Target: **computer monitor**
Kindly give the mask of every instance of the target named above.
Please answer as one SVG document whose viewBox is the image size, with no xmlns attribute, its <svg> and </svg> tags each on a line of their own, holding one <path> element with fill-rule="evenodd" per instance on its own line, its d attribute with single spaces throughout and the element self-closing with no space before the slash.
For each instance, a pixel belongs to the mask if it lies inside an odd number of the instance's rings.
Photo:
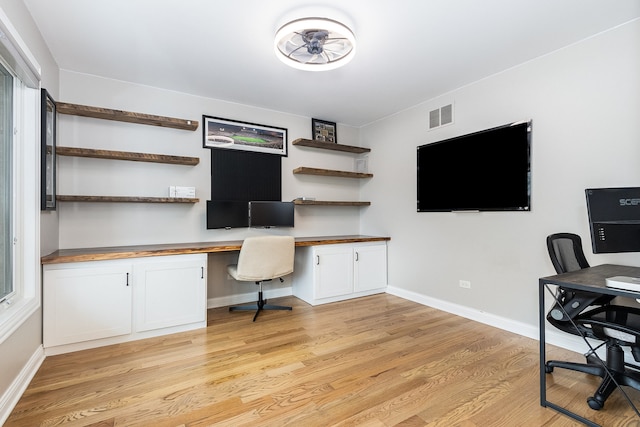
<svg viewBox="0 0 640 427">
<path fill-rule="evenodd" d="M 250 227 L 261 227 L 265 228 L 276 227 L 294 227 L 294 202 L 269 201 L 249 201 L 249 221 Z"/>
<path fill-rule="evenodd" d="M 593 253 L 640 252 L 640 187 L 628 187 L 624 188 L 597 188 L 585 190 Z"/>
<path fill-rule="evenodd" d="M 248 201 L 232 201 L 226 200 L 222 201 L 216 200 L 209 200 L 207 203 L 207 229 L 232 228 L 249 227 Z"/>
</svg>

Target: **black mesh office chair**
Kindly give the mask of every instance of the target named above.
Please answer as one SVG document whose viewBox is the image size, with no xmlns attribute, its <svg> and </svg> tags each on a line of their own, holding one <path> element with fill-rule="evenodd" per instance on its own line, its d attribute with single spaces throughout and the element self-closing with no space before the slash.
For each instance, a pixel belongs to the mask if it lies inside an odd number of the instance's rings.
<svg viewBox="0 0 640 427">
<path fill-rule="evenodd" d="M 625 363 L 623 347 L 629 347 L 635 361 L 640 363 L 640 308 L 612 304 L 613 296 L 602 295 L 565 289 L 559 287 L 556 292 L 556 302 L 547 315 L 547 320 L 557 328 L 565 332 L 602 341 L 606 348 L 606 360 L 602 361 L 591 351 L 585 355 L 587 363 L 579 363 L 551 360 L 546 362 L 545 371 L 550 374 L 555 367 L 573 370 L 601 377 L 602 382 L 592 397 L 587 398 L 588 405 L 595 410 L 601 409 L 609 395 L 616 389 L 617 385 L 624 385 L 640 390 L 640 366 Z M 547 246 L 552 263 L 559 274 L 590 267 L 583 253 L 580 236 L 568 233 L 558 233 L 547 236 Z"/>
<path fill-rule="evenodd" d="M 580 334 L 570 320 L 593 304 L 602 305 L 609 303 L 613 297 L 592 293 L 558 288 L 556 292 L 556 303 L 548 313 L 547 318 L 550 323 L 559 329 L 576 335 Z M 582 248 L 582 242 L 579 235 L 568 233 L 557 233 L 548 236 L 546 242 L 549 255 L 556 272 L 560 274 L 579 270 L 590 267 Z"/>
</svg>

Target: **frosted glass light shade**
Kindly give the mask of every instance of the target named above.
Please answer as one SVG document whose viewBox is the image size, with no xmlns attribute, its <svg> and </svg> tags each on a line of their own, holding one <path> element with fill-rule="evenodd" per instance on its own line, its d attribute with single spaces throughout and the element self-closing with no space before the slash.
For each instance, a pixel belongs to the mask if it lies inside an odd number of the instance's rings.
<svg viewBox="0 0 640 427">
<path fill-rule="evenodd" d="M 291 67 L 303 70 L 314 71 L 322 71 L 334 69 L 345 65 L 352 60 L 356 51 L 356 40 L 352 31 L 344 25 L 336 21 L 325 18 L 304 18 L 290 22 L 279 29 L 276 33 L 274 43 L 274 50 L 279 59 Z"/>
</svg>

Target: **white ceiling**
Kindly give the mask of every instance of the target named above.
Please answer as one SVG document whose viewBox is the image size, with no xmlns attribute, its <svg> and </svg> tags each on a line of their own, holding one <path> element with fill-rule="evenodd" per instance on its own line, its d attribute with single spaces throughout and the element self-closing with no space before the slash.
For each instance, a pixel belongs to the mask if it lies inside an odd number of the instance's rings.
<svg viewBox="0 0 640 427">
<path fill-rule="evenodd" d="M 24 0 L 60 68 L 85 73 L 332 121 L 354 126 L 361 126 L 488 76 L 571 44 L 640 16 L 640 0 L 247 0 Z M 273 49 L 273 35 L 285 22 L 304 16 L 324 16 L 344 22 L 354 31 L 358 44 L 357 56 L 342 69 L 324 72 L 309 72 L 289 68 L 276 58 Z"/>
</svg>

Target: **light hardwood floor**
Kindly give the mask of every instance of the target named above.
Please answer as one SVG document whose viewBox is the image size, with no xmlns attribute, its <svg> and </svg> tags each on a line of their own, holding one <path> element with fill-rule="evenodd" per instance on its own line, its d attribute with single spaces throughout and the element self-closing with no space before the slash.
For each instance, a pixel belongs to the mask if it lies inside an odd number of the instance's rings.
<svg viewBox="0 0 640 427">
<path fill-rule="evenodd" d="M 293 312 L 265 312 L 252 324 L 252 312 L 230 312 L 225 308 L 210 310 L 207 329 L 67 354 L 47 358 L 4 426 L 25 426 L 210 426 L 443 426 L 548 426 L 555 427 L 579 425 L 575 421 L 539 404 L 538 342 L 392 296 L 384 294 L 337 303 L 312 307 L 293 297 L 279 299 L 277 303 L 293 305 Z M 585 375 L 556 369 L 554 374 L 548 375 L 552 396 L 606 426 L 640 426 L 640 418 L 628 409 L 617 390 L 603 411 L 588 410 L 585 400 L 596 387 L 598 381 Z M 549 348 L 547 354 L 557 358 L 580 357 L 560 349 Z"/>
</svg>

